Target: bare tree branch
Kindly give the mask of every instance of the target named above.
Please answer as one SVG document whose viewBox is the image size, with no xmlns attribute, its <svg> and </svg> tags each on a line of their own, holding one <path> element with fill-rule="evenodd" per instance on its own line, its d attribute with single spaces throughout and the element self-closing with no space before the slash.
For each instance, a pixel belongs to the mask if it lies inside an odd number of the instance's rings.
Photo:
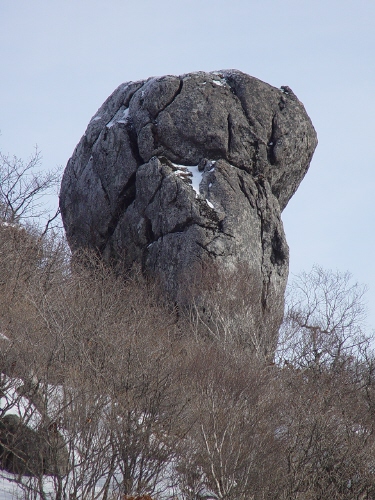
<svg viewBox="0 0 375 500">
<path fill-rule="evenodd" d="M 46 206 L 45 197 L 53 193 L 59 183 L 61 172 L 60 168 L 47 171 L 40 170 L 41 160 L 41 155 L 39 151 L 36 147 L 32 156 L 25 162 L 15 156 L 11 157 L 0 152 L 0 221 L 10 224 L 17 224 L 23 221 L 35 221 L 40 223 L 40 219 L 47 215 L 49 210 Z M 57 211 L 54 217 L 48 219 L 48 227 L 57 216 L 58 212 Z"/>
</svg>

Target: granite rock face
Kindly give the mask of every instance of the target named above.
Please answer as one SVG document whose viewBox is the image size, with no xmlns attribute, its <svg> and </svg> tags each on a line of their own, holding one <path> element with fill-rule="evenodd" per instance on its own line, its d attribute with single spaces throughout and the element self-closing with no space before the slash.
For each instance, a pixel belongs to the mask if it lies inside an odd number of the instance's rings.
<svg viewBox="0 0 375 500">
<path fill-rule="evenodd" d="M 0 418 L 0 469 L 5 470 L 13 474 L 29 476 L 35 476 L 46 475 L 55 476 L 66 475 L 69 462 L 68 452 L 66 448 L 65 443 L 60 433 L 52 427 L 38 431 L 33 430 L 23 423 L 18 415 L 12 414 L 8 414 Z"/>
<path fill-rule="evenodd" d="M 61 186 L 60 206 L 68 241 L 73 251 L 82 248 L 94 248 L 108 261 L 122 261 L 129 266 L 135 261 L 141 263 L 144 271 L 160 277 L 173 301 L 179 301 L 188 271 L 200 262 L 211 261 L 232 269 L 240 262 L 249 265 L 255 288 L 259 290 L 259 317 L 253 319 L 258 329 L 273 329 L 272 340 L 264 343 L 264 352 L 272 351 L 283 312 L 283 298 L 288 272 L 288 249 L 280 215 L 307 172 L 317 141 L 315 130 L 302 104 L 288 87 L 276 88 L 234 69 L 211 73 L 198 72 L 179 76 L 168 76 L 120 85 L 93 117 L 66 168 Z"/>
</svg>

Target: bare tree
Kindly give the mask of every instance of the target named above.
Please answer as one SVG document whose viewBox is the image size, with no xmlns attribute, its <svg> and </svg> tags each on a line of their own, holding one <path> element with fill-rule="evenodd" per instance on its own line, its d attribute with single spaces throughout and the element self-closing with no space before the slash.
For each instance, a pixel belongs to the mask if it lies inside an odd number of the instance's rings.
<svg viewBox="0 0 375 500">
<path fill-rule="evenodd" d="M 374 499 L 375 488 L 374 463 L 374 428 L 372 412 L 373 390 L 373 354 L 369 351 L 370 338 L 364 332 L 365 309 L 363 299 L 366 288 L 352 281 L 350 274 L 328 271 L 315 266 L 309 274 L 303 273 L 294 279 L 288 290 L 286 313 L 282 328 L 277 360 L 280 368 L 279 377 L 284 396 L 280 403 L 278 438 L 282 444 L 280 458 L 284 470 L 278 485 L 280 489 L 279 498 L 291 499 Z"/>
<path fill-rule="evenodd" d="M 15 156 L 11 157 L 0 152 L 0 222 L 11 224 L 17 224 L 21 222 L 36 222 L 40 224 L 41 220 L 47 215 L 49 211 L 46 207 L 45 200 L 45 196 L 51 194 L 55 194 L 56 188 L 60 178 L 60 168 L 47 171 L 40 170 L 41 160 L 41 155 L 37 147 L 34 153 L 26 162 Z M 47 227 L 58 216 L 58 210 L 53 216 L 47 216 Z"/>
<path fill-rule="evenodd" d="M 277 473 L 278 442 L 276 438 L 278 398 L 277 383 L 273 377 L 273 368 L 260 363 L 255 356 L 240 350 L 237 346 L 230 349 L 214 345 L 209 346 L 201 343 L 191 348 L 190 363 L 189 393 L 192 403 L 191 411 L 194 424 L 189 434 L 186 446 L 187 450 L 181 459 L 178 468 L 183 496 L 188 499 L 196 499 L 208 496 L 221 499 L 236 499 L 263 498 L 269 487 L 269 478 Z"/>
<path fill-rule="evenodd" d="M 264 345 L 271 353 L 273 338 L 265 338 L 254 317 L 253 295 L 258 291 L 249 289 L 248 268 L 236 273 L 207 274 L 200 289 L 194 287 L 190 309 L 176 311 L 161 301 L 157 286 L 144 278 L 137 268 L 125 273 L 108 269 L 96 255 L 89 253 L 72 264 L 64 242 L 51 232 L 40 239 L 40 234 L 13 223 L 0 225 L 0 458 L 3 468 L 14 466 L 13 480 L 23 488 L 25 499 L 47 499 L 51 495 L 58 500 L 85 498 L 109 500 L 138 496 L 197 500 L 207 496 L 224 500 L 326 500 L 375 499 L 375 359 L 364 331 L 363 287 L 351 281 L 350 276 L 314 268 L 312 274 L 302 274 L 290 288 L 276 365 L 265 354 Z M 33 451 L 20 447 L 29 431 L 37 433 Z"/>
<path fill-rule="evenodd" d="M 286 299 L 286 309 L 284 321 L 281 328 L 278 354 L 279 360 L 294 364 L 301 368 L 310 366 L 335 365 L 348 359 L 358 353 L 362 347 L 366 346 L 369 340 L 364 333 L 364 321 L 365 315 L 364 296 L 366 288 L 353 281 L 350 274 L 324 270 L 320 266 L 315 266 L 310 273 L 303 273 L 295 278 L 288 287 Z"/>
<path fill-rule="evenodd" d="M 10 302 L 0 292 L 0 317 L 7 353 L 2 359 L 1 372 L 18 386 L 23 385 L 22 396 L 27 398 L 29 408 L 41 415 L 37 431 L 44 436 L 43 444 L 48 445 L 50 459 L 57 464 L 62 451 L 66 449 L 69 457 L 67 470 L 63 472 L 55 471 L 51 478 L 46 473 L 25 477 L 23 473 L 17 480 L 30 499 L 37 492 L 43 499 L 52 488 L 55 499 L 76 498 L 106 498 L 130 494 L 162 492 L 169 487 L 171 472 L 169 465 L 177 453 L 183 430 L 184 398 L 175 382 L 176 362 L 172 355 L 174 321 L 169 311 L 158 303 L 152 289 L 139 273 L 133 272 L 126 281 L 123 276 L 117 276 L 94 257 L 92 266 L 80 267 L 76 265 L 72 273 L 56 258 L 59 271 L 52 272 L 49 265 L 40 266 L 26 279 L 16 280 L 14 299 Z M 17 400 L 7 406 L 6 413 L 17 409 Z M 53 441 L 53 436 L 61 436 L 56 445 Z M 4 392 L 9 393 L 9 387 L 4 385 Z"/>
<path fill-rule="evenodd" d="M 278 477 L 279 498 L 291 499 L 365 499 L 374 498 L 375 491 L 374 456 L 375 451 L 374 424 L 366 402 L 366 390 L 357 371 L 358 367 L 341 365 L 333 371 L 332 367 L 318 371 L 312 367 L 302 371 L 296 370 L 290 367 L 284 368 L 282 374 L 283 399 L 279 411 L 279 427 L 277 435 L 281 445 L 279 458 L 284 473 Z"/>
</svg>

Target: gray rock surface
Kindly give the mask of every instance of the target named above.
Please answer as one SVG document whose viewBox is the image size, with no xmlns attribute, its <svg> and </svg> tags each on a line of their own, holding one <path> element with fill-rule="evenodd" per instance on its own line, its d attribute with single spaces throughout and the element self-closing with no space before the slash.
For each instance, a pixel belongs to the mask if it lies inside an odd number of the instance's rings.
<svg viewBox="0 0 375 500">
<path fill-rule="evenodd" d="M 60 206 L 68 241 L 73 251 L 82 248 L 95 248 L 108 262 L 121 260 L 129 267 L 133 261 L 142 263 L 144 271 L 160 277 L 173 300 L 180 301 L 186 276 L 199 262 L 212 261 L 232 269 L 240 262 L 249 265 L 254 282 L 254 289 L 259 289 L 259 315 L 253 322 L 264 335 L 264 352 L 272 352 L 283 312 L 283 300 L 288 271 L 288 249 L 280 215 L 306 173 L 317 143 L 316 133 L 302 104 L 288 87 L 276 88 L 235 69 L 211 73 L 198 72 L 179 76 L 168 76 L 120 85 L 93 117 L 67 165 L 62 182 L 60 197 Z"/>
<path fill-rule="evenodd" d="M 22 422 L 19 416 L 14 414 L 8 414 L 0 418 L 0 468 L 14 474 L 30 476 L 51 475 L 65 475 L 69 464 L 68 453 L 63 439 L 60 433 L 51 424 L 48 428 L 37 431 L 30 428 Z"/>
</svg>

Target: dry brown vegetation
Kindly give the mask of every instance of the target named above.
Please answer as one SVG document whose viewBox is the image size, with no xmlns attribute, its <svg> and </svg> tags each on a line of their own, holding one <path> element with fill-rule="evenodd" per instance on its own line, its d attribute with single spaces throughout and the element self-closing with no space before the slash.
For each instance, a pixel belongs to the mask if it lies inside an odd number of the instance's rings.
<svg viewBox="0 0 375 500">
<path fill-rule="evenodd" d="M 237 318 L 251 314 L 251 299 L 246 268 L 220 277 L 214 267 L 207 271 L 205 284 L 189 308 L 177 310 L 162 301 L 157 285 L 144 278 L 137 268 L 125 274 L 108 269 L 95 255 L 86 253 L 83 266 L 76 260 L 73 267 L 63 240 L 58 235 L 14 225 L 0 225 L 0 398 L 0 423 L 5 414 L 22 414 L 8 442 L 0 424 L 0 460 L 6 469 L 11 452 L 33 475 L 16 474 L 13 479 L 23 487 L 25 499 L 43 498 L 66 499 L 153 499 L 172 498 L 195 500 L 211 497 L 226 500 L 280 500 L 375 499 L 375 360 L 363 331 L 363 288 L 351 283 L 350 276 L 315 269 L 297 279 L 288 295 L 285 320 L 274 362 L 259 347 L 257 325 L 249 320 L 249 329 L 239 328 Z M 35 467 L 35 459 L 22 453 L 20 439 L 24 424 L 37 431 L 43 442 L 43 468 Z M 241 300 L 234 299 L 240 291 Z"/>
<path fill-rule="evenodd" d="M 375 481 L 374 414 L 374 359 L 360 330 L 362 290 L 358 287 L 346 290 L 341 307 L 309 301 L 310 312 L 300 298 L 289 304 L 276 361 L 272 363 L 243 341 L 245 332 L 238 336 L 231 323 L 227 296 L 210 297 L 217 311 L 226 312 L 217 319 L 212 313 L 205 332 L 196 307 L 186 315 L 161 302 L 156 285 L 149 282 L 134 268 L 127 276 L 115 274 L 92 255 L 86 255 L 86 265 L 70 268 L 65 246 L 56 239 L 39 238 L 23 229 L 4 227 L 1 232 L 0 266 L 7 274 L 0 286 L 0 330 L 8 339 L 1 339 L 1 381 L 3 394 L 13 393 L 13 398 L 1 410 L 2 414 L 16 413 L 21 401 L 28 401 L 23 421 L 41 431 L 51 446 L 53 431 L 60 436 L 54 449 L 57 472 L 63 446 L 69 455 L 68 469 L 50 476 L 48 489 L 53 487 L 55 498 L 119 498 L 123 495 L 151 495 L 155 498 L 170 497 L 197 499 L 209 493 L 221 499 L 334 499 L 373 498 Z M 31 499 L 35 490 L 46 499 L 46 476 L 18 477 Z M 348 285 L 348 278 L 337 275 L 332 296 L 337 298 L 342 288 Z M 327 282 L 333 276 L 316 269 L 309 278 L 316 280 L 317 274 Z M 311 292 L 311 285 L 306 276 L 303 290 Z"/>
</svg>

